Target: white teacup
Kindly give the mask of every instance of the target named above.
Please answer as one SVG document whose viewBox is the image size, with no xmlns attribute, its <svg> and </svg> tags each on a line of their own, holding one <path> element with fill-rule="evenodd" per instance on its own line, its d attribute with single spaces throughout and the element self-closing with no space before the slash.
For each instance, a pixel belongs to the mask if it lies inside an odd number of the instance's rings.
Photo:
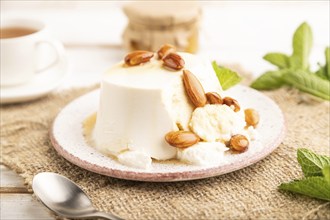
<svg viewBox="0 0 330 220">
<path fill-rule="evenodd" d="M 66 58 L 63 45 L 57 40 L 54 39 L 49 32 L 47 27 L 42 22 L 33 20 L 21 19 L 12 19 L 2 22 L 1 23 L 1 34 L 0 38 L 1 48 L 0 46 L 1 54 L 1 75 L 0 86 L 13 86 L 26 83 L 34 78 L 35 75 L 51 69 L 60 63 L 66 65 Z M 40 67 L 41 60 L 44 60 L 48 58 L 47 64 L 43 63 L 43 67 Z M 48 48 L 44 46 L 48 44 Z"/>
</svg>

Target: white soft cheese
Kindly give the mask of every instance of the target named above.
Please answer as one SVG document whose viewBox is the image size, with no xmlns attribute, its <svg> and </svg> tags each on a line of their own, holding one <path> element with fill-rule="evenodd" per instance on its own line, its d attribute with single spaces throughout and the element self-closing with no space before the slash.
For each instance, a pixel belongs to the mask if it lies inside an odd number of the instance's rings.
<svg viewBox="0 0 330 220">
<path fill-rule="evenodd" d="M 178 71 L 170 71 L 162 66 L 163 62 L 154 58 L 149 62 L 141 65 L 130 67 L 125 67 L 122 62 L 114 66 L 105 74 L 101 84 L 100 101 L 95 127 L 93 133 L 93 140 L 98 150 L 112 154 L 117 155 L 124 150 L 131 151 L 139 151 L 150 157 L 160 160 L 172 159 L 176 157 L 177 149 L 167 144 L 163 137 L 170 131 L 177 130 L 177 122 L 184 128 L 187 129 L 193 109 L 186 95 L 182 81 L 182 70 Z M 204 88 L 205 92 L 221 92 L 221 87 L 210 63 L 194 55 L 186 53 L 179 53 L 185 61 L 185 68 L 191 71 L 200 81 Z"/>
<path fill-rule="evenodd" d="M 258 139 L 258 133 L 256 129 L 252 126 L 247 127 L 249 128 L 243 130 L 238 133 L 241 134 L 247 137 L 249 141 L 252 141 Z"/>
<path fill-rule="evenodd" d="M 117 156 L 118 160 L 118 161 L 124 165 L 128 166 L 142 169 L 146 169 L 146 170 L 151 168 L 152 160 L 149 155 L 146 154 L 140 151 L 126 151 L 122 153 L 121 153 Z"/>
<path fill-rule="evenodd" d="M 190 122 L 190 126 L 194 133 L 195 133 L 203 140 L 208 142 L 212 142 L 219 141 L 224 142 L 229 141 L 232 135 L 238 134 L 242 132 L 246 124 L 244 117 L 240 112 L 234 112 L 229 106 L 225 105 L 206 105 L 203 107 L 196 108 L 192 114 L 192 117 Z"/>
<path fill-rule="evenodd" d="M 228 149 L 223 143 L 219 142 L 200 142 L 190 147 L 183 149 L 179 149 L 177 155 L 178 159 L 184 162 L 195 165 L 216 165 L 221 163 L 225 163 L 225 161 L 224 152 L 228 150 Z"/>
</svg>

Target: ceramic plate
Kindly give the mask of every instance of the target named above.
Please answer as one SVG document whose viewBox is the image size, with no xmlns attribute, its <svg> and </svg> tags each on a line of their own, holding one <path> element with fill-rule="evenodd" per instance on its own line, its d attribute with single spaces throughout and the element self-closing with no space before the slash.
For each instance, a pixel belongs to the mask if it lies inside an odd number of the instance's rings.
<svg viewBox="0 0 330 220">
<path fill-rule="evenodd" d="M 0 103 L 3 104 L 23 102 L 33 100 L 41 97 L 49 93 L 59 86 L 62 81 L 68 72 L 67 67 L 65 62 L 56 66 L 44 72 L 36 74 L 32 80 L 24 84 L 15 86 L 1 87 L 0 90 Z"/>
<path fill-rule="evenodd" d="M 159 182 L 178 181 L 198 179 L 220 175 L 244 168 L 259 161 L 271 153 L 283 141 L 285 130 L 283 114 L 277 105 L 270 99 L 257 91 L 247 87 L 241 86 L 237 86 L 227 91 L 230 96 L 238 100 L 242 108 L 254 108 L 260 113 L 260 122 L 257 128 L 259 139 L 251 142 L 249 148 L 246 152 L 239 154 L 233 154 L 229 153 L 225 155 L 226 159 L 225 162 L 215 166 L 199 166 L 180 163 L 163 163 L 153 162 L 151 170 L 144 170 L 125 166 L 121 164 L 116 160 L 108 157 L 102 154 L 92 147 L 87 144 L 84 138 L 82 123 L 89 116 L 97 111 L 99 100 L 99 90 L 91 92 L 75 100 L 66 106 L 58 115 L 54 121 L 50 134 L 53 145 L 59 154 L 75 165 L 93 172 L 117 178 L 131 180 Z"/>
</svg>

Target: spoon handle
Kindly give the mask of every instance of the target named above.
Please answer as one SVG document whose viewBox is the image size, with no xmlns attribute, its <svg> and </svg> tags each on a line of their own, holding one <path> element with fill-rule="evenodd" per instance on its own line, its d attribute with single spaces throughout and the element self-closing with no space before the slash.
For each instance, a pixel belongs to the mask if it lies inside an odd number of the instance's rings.
<svg viewBox="0 0 330 220">
<path fill-rule="evenodd" d="M 108 213 L 102 212 L 98 212 L 94 214 L 96 215 L 94 216 L 106 219 L 115 220 L 125 220 L 115 215 Z"/>
</svg>

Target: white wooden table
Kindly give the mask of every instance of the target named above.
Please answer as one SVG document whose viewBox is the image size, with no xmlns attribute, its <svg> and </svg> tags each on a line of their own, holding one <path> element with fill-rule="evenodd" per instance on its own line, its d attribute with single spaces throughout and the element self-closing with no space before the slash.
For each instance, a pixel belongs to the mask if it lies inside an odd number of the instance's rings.
<svg viewBox="0 0 330 220">
<path fill-rule="evenodd" d="M 305 20 L 312 26 L 314 35 L 314 47 L 311 57 L 312 68 L 315 68 L 318 61 L 324 62 L 323 52 L 326 45 L 330 44 L 329 40 L 330 36 L 329 29 L 330 24 L 329 1 L 310 2 L 306 1 L 284 2 L 259 1 L 251 2 L 244 1 L 226 2 L 214 2 L 202 3 L 203 9 L 203 18 L 201 28 L 200 50 L 199 54 L 224 63 L 240 63 L 244 69 L 251 71 L 255 76 L 272 67 L 261 59 L 266 52 L 277 51 L 291 53 L 291 39 L 294 29 Z M 1 19 L 6 19 L 12 17 L 31 17 L 45 21 L 51 28 L 57 37 L 66 45 L 71 73 L 57 91 L 68 88 L 89 85 L 100 81 L 101 75 L 109 66 L 123 58 L 125 52 L 121 47 L 121 35 L 127 21 L 121 10 L 122 3 L 114 1 L 107 2 L 103 1 L 92 2 L 88 1 L 36 1 L 32 2 L 26 1 L 1 1 Z M 4 166 L 0 165 L 1 170 L 0 192 L 1 200 L 0 219 L 53 219 L 46 208 L 33 198 L 25 188 L 22 179 L 16 174 Z"/>
</svg>

